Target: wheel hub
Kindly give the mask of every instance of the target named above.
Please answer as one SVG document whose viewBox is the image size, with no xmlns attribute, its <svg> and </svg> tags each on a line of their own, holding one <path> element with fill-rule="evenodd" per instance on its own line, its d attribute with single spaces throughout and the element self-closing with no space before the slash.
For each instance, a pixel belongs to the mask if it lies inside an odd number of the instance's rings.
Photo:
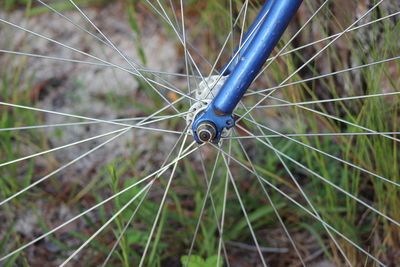
<svg viewBox="0 0 400 267">
<path fill-rule="evenodd" d="M 195 92 L 195 97 L 198 101 L 192 104 L 186 117 L 186 122 L 195 138 L 198 143 L 215 142 L 216 137 L 224 137 L 229 135 L 230 131 L 227 127 L 219 134 L 215 125 L 212 121 L 203 121 L 194 127 L 193 124 L 196 119 L 205 112 L 205 110 L 209 107 L 212 100 L 218 93 L 226 80 L 228 76 L 213 75 L 204 79 L 199 85 L 197 90 Z M 229 121 L 229 124 L 233 123 L 233 121 Z"/>
</svg>

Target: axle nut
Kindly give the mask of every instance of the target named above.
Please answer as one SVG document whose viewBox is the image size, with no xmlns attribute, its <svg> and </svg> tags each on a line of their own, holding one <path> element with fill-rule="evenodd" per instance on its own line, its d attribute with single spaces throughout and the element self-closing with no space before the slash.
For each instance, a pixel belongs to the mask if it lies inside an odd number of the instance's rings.
<svg viewBox="0 0 400 267">
<path fill-rule="evenodd" d="M 196 130 L 199 140 L 203 142 L 209 142 L 213 140 L 215 138 L 216 134 L 216 129 L 214 125 L 210 123 L 206 122 L 204 122 L 199 125 Z"/>
</svg>

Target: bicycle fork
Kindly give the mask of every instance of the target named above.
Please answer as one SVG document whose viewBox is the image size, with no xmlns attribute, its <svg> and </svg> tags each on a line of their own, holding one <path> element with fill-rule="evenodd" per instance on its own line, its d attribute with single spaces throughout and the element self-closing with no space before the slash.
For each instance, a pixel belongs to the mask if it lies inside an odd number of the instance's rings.
<svg viewBox="0 0 400 267">
<path fill-rule="evenodd" d="M 235 125 L 235 121 L 232 115 L 234 110 L 248 88 L 253 81 L 268 58 L 301 4 L 303 0 L 267 0 L 257 17 L 243 38 L 243 43 L 237 48 L 232 57 L 220 72 L 224 76 L 229 75 L 216 95 L 206 109 L 195 118 L 192 125 L 192 129 L 195 140 L 199 143 L 209 142 L 218 143 L 224 130 L 231 128 Z"/>
</svg>

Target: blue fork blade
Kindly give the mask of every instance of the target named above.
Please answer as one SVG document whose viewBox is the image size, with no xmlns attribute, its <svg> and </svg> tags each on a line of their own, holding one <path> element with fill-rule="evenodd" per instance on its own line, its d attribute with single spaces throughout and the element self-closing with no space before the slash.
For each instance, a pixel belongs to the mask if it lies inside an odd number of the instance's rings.
<svg viewBox="0 0 400 267">
<path fill-rule="evenodd" d="M 240 51 L 242 54 L 245 52 L 252 41 L 258 30 L 260 25 L 261 25 L 261 21 L 265 20 L 265 19 L 273 4 L 276 0 L 267 0 L 264 4 L 262 8 L 250 27 L 243 37 L 242 39 L 243 41 L 248 40 L 244 43 L 242 43 L 242 47 Z M 236 60 L 230 64 L 229 64 L 232 58 L 232 56 L 222 68 L 221 67 L 220 73 L 223 73 L 224 77 L 230 74 L 234 68 L 236 64 L 235 65 Z M 233 54 L 234 56 L 240 47 L 239 47 L 237 48 L 236 48 Z"/>
<path fill-rule="evenodd" d="M 260 70 L 262 66 L 268 58 L 287 27 L 290 21 L 295 14 L 303 0 L 281 0 L 274 1 L 267 15 L 245 51 L 241 53 L 237 64 L 217 95 L 213 100 L 211 104 L 215 114 L 226 115 L 230 115 Z"/>
</svg>

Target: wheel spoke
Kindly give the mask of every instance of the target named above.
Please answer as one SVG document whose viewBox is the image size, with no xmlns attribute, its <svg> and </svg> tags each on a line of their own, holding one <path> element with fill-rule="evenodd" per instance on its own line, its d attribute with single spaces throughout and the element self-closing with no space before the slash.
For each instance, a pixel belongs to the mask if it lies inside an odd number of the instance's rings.
<svg viewBox="0 0 400 267">
<path fill-rule="evenodd" d="M 377 97 L 390 96 L 399 95 L 400 93 L 400 92 L 390 92 L 386 93 L 372 94 L 366 95 L 352 96 L 348 97 L 338 98 L 319 100 L 307 101 L 300 102 L 296 102 L 284 104 L 274 104 L 261 106 L 255 107 L 258 109 L 263 108 L 282 107 L 286 107 L 300 105 L 304 105 L 317 104 L 335 102 L 340 101 L 357 100 L 361 99 Z M 271 99 L 279 101 L 283 101 L 285 100 L 281 99 L 270 96 Z"/>
<path fill-rule="evenodd" d="M 303 106 L 299 104 L 295 104 L 293 105 L 297 107 L 328 118 L 344 123 L 348 125 L 356 127 L 356 128 L 364 130 L 371 133 L 378 134 L 384 137 L 388 138 L 397 142 L 400 142 L 400 139 L 384 134 L 368 128 L 346 120 L 320 111 Z M 293 103 L 288 101 L 276 98 L 274 98 L 274 99 L 286 104 L 293 104 Z"/>
<path fill-rule="evenodd" d="M 108 261 L 113 253 L 116 247 L 119 243 L 123 235 L 126 231 L 134 217 L 141 205 L 141 204 L 154 183 L 155 179 L 159 179 L 158 178 L 161 176 L 161 172 L 160 174 L 157 174 L 155 178 L 150 182 L 151 184 L 147 189 L 144 196 L 143 197 L 128 221 L 124 228 L 121 232 L 118 238 L 110 252 L 107 257 L 102 266 L 105 266 Z M 171 156 L 172 152 L 179 143 L 183 136 L 184 140 L 182 145 L 185 143 L 186 135 L 182 134 L 180 136 L 172 148 L 170 153 L 168 155 L 163 163 L 161 168 L 165 167 L 165 165 L 170 156 Z M 178 156 L 179 157 L 183 153 L 185 152 L 181 150 Z M 176 165 L 178 162 L 177 160 Z"/>
<path fill-rule="evenodd" d="M 269 204 L 270 204 L 273 209 L 276 216 L 283 230 L 288 238 L 296 253 L 299 259 L 303 266 L 305 266 L 305 264 L 304 260 L 299 251 L 290 233 L 284 223 L 280 215 L 276 206 L 272 200 L 269 193 L 268 192 L 265 188 L 262 182 L 258 173 L 255 168 L 253 163 L 240 140 L 238 140 L 238 142 L 244 155 L 245 155 L 246 159 L 249 163 L 251 168 L 256 176 L 260 184 L 260 186 L 263 192 L 266 196 Z M 283 160 L 279 157 L 280 162 L 284 164 Z M 286 170 L 286 165 L 284 165 Z M 269 140 L 268 143 L 270 143 Z"/>
<path fill-rule="evenodd" d="M 101 206 L 124 193 L 137 186 L 152 178 L 152 177 L 157 175 L 161 175 L 165 172 L 173 165 L 178 161 L 183 158 L 198 150 L 198 147 L 191 149 L 195 143 L 191 143 L 185 150 L 180 157 L 175 158 L 174 160 L 167 164 L 162 168 L 148 175 L 140 180 L 109 197 L 77 215 L 58 226 L 29 242 L 0 258 L 0 262 L 3 261 L 19 252 L 32 245 L 62 228 L 72 222 L 80 218 L 95 209 Z"/>
<path fill-rule="evenodd" d="M 263 21 L 266 17 L 268 13 L 267 13 L 263 15 L 263 16 L 253 29 L 249 34 L 241 46 L 239 46 L 237 50 L 227 63 L 223 69 L 214 83 L 214 86 L 210 88 L 207 83 L 205 83 L 207 86 L 208 92 L 207 97 L 210 93 L 211 95 L 212 90 L 216 84 L 220 81 L 226 71 L 234 62 L 242 50 L 252 37 L 255 34 L 262 23 Z"/>
<path fill-rule="evenodd" d="M 244 34 L 245 24 L 247 16 L 248 4 L 249 1 L 247 0 L 246 1 L 244 4 L 244 8 L 245 6 L 244 11 L 243 18 L 241 30 L 239 42 L 239 48 L 242 44 Z"/>
<path fill-rule="evenodd" d="M 39 240 L 45 237 L 60 228 L 78 218 L 78 216 L 74 217 L 74 218 L 59 226 L 59 228 L 55 228 L 47 233 L 23 246 L 8 254 L 0 259 L 1 261 L 13 255 L 23 249 L 29 246 Z M 56 172 L 51 173 L 51 174 L 44 177 L 37 181 L 33 184 L 20 191 L 7 199 L 5 201 L 9 201 L 9 200 L 31 188 L 37 184 L 45 180 Z M 140 121 L 138 124 L 143 123 L 149 119 L 155 116 L 167 107 L 163 108 Z M 125 130 L 112 138 L 108 141 L 111 141 L 123 134 L 135 126 L 128 126 Z M 82 216 L 91 210 L 94 209 L 107 201 L 113 198 L 109 198 L 108 200 L 101 202 L 90 209 L 86 210 L 83 214 L 82 212 L 80 216 Z M 61 168 L 65 168 L 78 160 L 76 158 L 75 160 L 63 166 L 56 171 L 62 170 Z M 127 190 L 132 187 L 128 187 L 118 193 L 121 194 Z M 161 168 L 159 173 L 160 175 L 167 169 Z M 101 144 L 90 151 L 91 152 L 101 147 Z M 76 116 L 81 119 L 85 119 L 86 117 Z M 189 149 L 193 144 L 193 143 L 186 148 Z M 80 156 L 82 157 L 86 155 L 85 154 Z M 168 167 L 172 164 L 165 166 Z M 115 198 L 118 194 L 114 195 Z M 184 133 L 180 134 L 184 136 Z M 67 115 L 70 116 L 75 116 L 73 115 Z M 91 120 L 96 120 L 95 118 Z M 101 121 L 100 119 L 96 121 Z M 185 134 L 185 139 L 187 136 Z M 6 203 L 4 201 L 2 203 Z M 145 179 L 141 180 L 144 181 Z"/>
<path fill-rule="evenodd" d="M 42 155 L 60 150 L 76 145 L 80 144 L 97 139 L 121 132 L 127 129 L 125 128 L 121 129 L 120 129 L 113 131 L 112 131 L 81 140 L 74 142 L 61 146 L 50 149 L 36 153 L 16 159 L 9 161 L 1 163 L 0 162 L 0 167 L 2 167 L 19 162 L 25 160 L 31 159 Z"/>
<path fill-rule="evenodd" d="M 113 48 L 109 43 L 95 35 L 81 26 L 75 23 L 69 18 L 59 12 L 50 6 L 40 0 L 36 0 L 63 18 L 68 21 L 76 27 L 81 30 L 88 34 L 102 43 L 111 48 Z M 181 76 L 185 77 L 188 75 L 183 74 L 154 71 L 146 69 L 142 69 L 144 68 L 137 62 L 130 58 L 126 55 L 124 53 L 124 57 L 128 58 L 131 63 L 132 62 L 137 68 L 138 72 L 143 72 L 157 74 L 163 74 L 177 76 Z M 179 90 L 177 88 L 173 87 L 175 90 Z M 150 79 L 149 79 L 148 80 L 152 82 L 154 81 Z M 157 76 L 160 78 L 162 77 Z"/>
<path fill-rule="evenodd" d="M 231 46 L 231 56 L 233 56 L 234 52 L 234 36 L 233 27 L 234 29 L 233 20 L 233 5 L 232 0 L 229 0 L 229 17 L 230 33 L 229 32 L 228 37 L 230 34 Z M 239 17 L 242 9 L 241 9 L 238 14 L 238 18 Z M 218 57 L 216 61 L 217 63 L 218 59 Z M 217 266 L 219 266 L 218 264 Z"/>
<path fill-rule="evenodd" d="M 222 157 L 227 169 L 228 175 L 232 185 L 235 192 L 240 205 L 245 218 L 253 240 L 257 249 L 260 258 L 263 265 L 263 266 L 267 266 L 266 262 L 265 261 L 255 234 L 246 210 L 245 208 L 239 192 L 236 186 L 236 184 L 231 173 L 230 169 L 225 156 L 223 155 Z"/>
<path fill-rule="evenodd" d="M 251 41 L 252 36 L 256 33 L 259 27 L 265 18 L 268 14 L 266 12 L 254 28 L 246 39 L 243 44 L 239 45 L 238 49 L 234 55 L 229 61 L 221 72 L 221 73 L 215 84 L 217 84 L 222 77 L 222 75 L 234 61 L 238 56 L 243 48 L 250 39 Z M 326 0 L 323 4 L 313 15 L 306 23 L 292 38 L 280 52 L 289 45 L 289 44 L 302 30 L 322 8 L 329 0 Z M 278 55 L 272 59 L 272 61 L 265 67 L 267 68 L 277 57 L 281 53 L 278 53 Z M 212 87 L 211 89 L 208 91 L 211 91 Z M 256 78 L 257 79 L 258 75 Z"/>
<path fill-rule="evenodd" d="M 89 155 L 95 151 L 116 139 L 130 130 L 129 128 L 126 128 L 108 133 L 102 136 L 105 136 L 109 134 L 113 134 L 118 133 L 118 134 L 104 142 L 98 145 L 94 148 L 86 152 L 64 165 L 47 175 L 39 179 L 33 183 L 21 190 L 9 197 L 5 199 L 0 202 L 0 206 L 1 206 L 20 195 L 25 192 L 36 186 L 56 174 L 68 167 L 77 162 L 83 158 Z M 25 158 L 23 158 L 19 160 L 23 160 Z"/>
<path fill-rule="evenodd" d="M 80 252 L 99 234 L 111 223 L 115 220 L 115 218 L 119 216 L 122 212 L 132 204 L 134 200 L 135 200 L 148 189 L 151 187 L 155 180 L 153 180 L 150 182 L 144 187 L 133 197 L 119 210 L 105 223 L 93 234 L 77 249 L 60 265 L 60 267 L 64 267 L 65 266 Z"/>
<path fill-rule="evenodd" d="M 164 9 L 164 12 L 163 10 L 164 14 L 162 14 L 149 0 L 145 0 L 148 4 L 160 17 L 161 18 L 166 21 L 168 25 L 172 28 L 181 44 L 183 45 L 183 42 L 179 33 L 179 24 L 176 18 L 176 26 L 172 23 Z M 187 44 L 196 54 L 198 56 L 206 63 L 211 67 L 212 66 L 210 62 L 197 50 L 195 46 L 189 42 L 187 40 Z M 193 59 L 189 51 L 188 52 L 188 56 L 193 65 L 194 63 Z M 174 16 L 176 17 L 176 16 L 173 5 L 171 5 L 171 9 L 173 9 Z M 165 9 L 162 6 L 160 2 L 158 0 L 158 4 L 162 7 L 160 8 Z M 171 0 L 170 3 L 172 3 Z"/>
<path fill-rule="evenodd" d="M 350 29 L 361 20 L 370 13 L 384 1 L 382 0 L 381 0 L 376 4 L 348 27 L 337 36 L 320 50 L 316 53 L 308 60 L 293 72 L 278 85 L 282 85 L 286 83 L 305 67 L 312 61 L 328 48 L 341 37 Z M 277 90 L 277 89 L 270 91 L 267 95 L 266 95 L 260 100 L 259 100 L 255 106 L 257 106 L 260 104 Z M 254 109 L 254 108 L 255 107 L 251 108 L 242 115 L 237 121 L 241 121 L 240 120 Z"/>
<path fill-rule="evenodd" d="M 208 76 L 211 76 L 216 70 L 216 66 L 220 59 L 222 55 L 229 40 L 231 41 L 232 51 L 232 58 L 234 55 L 234 33 L 233 29 L 236 25 L 238 22 L 242 12 L 244 11 L 245 6 L 244 4 L 240 10 L 239 9 L 238 15 L 234 23 L 232 23 L 232 0 L 230 0 L 230 8 L 231 18 L 230 27 L 231 25 L 230 31 L 225 39 L 225 40 L 221 48 L 219 51 L 218 55 L 215 60 L 210 72 Z"/>
<path fill-rule="evenodd" d="M 0 22 L 1 22 L 8 25 L 28 33 L 56 44 L 73 51 L 77 53 L 81 54 L 99 61 L 105 64 L 119 68 L 121 68 L 126 71 L 126 70 L 112 63 L 99 58 L 95 56 L 80 50 L 74 48 L 51 38 L 45 36 L 39 33 L 37 33 L 26 28 L 0 18 Z"/>
<path fill-rule="evenodd" d="M 61 127 L 75 126 L 88 125 L 100 124 L 102 122 L 92 121 L 87 121 L 83 122 L 73 122 L 69 123 L 49 124 L 40 125 L 24 126 L 18 127 L 0 128 L 0 132 L 3 131 L 10 131 L 25 130 L 40 129 L 44 128 Z M 182 113 L 173 115 L 155 116 L 153 117 L 155 120 L 143 123 L 140 125 L 144 125 L 153 123 L 164 120 L 180 117 L 182 117 L 186 115 L 191 112 L 184 112 Z M 126 118 L 111 120 L 105 120 L 108 121 L 117 122 L 138 121 L 148 118 L 146 117 L 136 117 L 132 118 Z M 179 133 L 183 133 L 181 132 L 176 132 Z M 135 125 L 131 125 L 129 126 L 133 126 Z M 157 130 L 159 129 L 154 129 Z"/>
<path fill-rule="evenodd" d="M 109 40 L 105 35 L 90 19 L 75 3 L 73 0 L 68 0 L 79 12 L 100 34 L 114 49 L 135 71 L 139 76 L 141 78 L 162 98 L 166 103 L 171 104 L 169 100 L 158 90 L 154 87 L 152 83 L 145 77 L 144 77 L 142 73 L 140 73 L 136 66 L 117 48 L 114 43 Z M 175 106 L 171 106 L 172 108 L 176 110 L 177 113 L 179 113 Z"/>
<path fill-rule="evenodd" d="M 136 214 L 137 213 L 151 188 L 152 184 L 154 184 L 154 180 L 150 182 L 151 184 L 146 190 L 143 194 L 143 195 L 140 201 L 135 209 L 132 213 L 130 217 L 122 230 L 118 236 L 117 240 L 115 241 L 113 246 L 107 256 L 102 265 L 102 267 L 106 267 L 107 264 L 119 244 L 121 240 L 125 234 L 127 230 L 131 224 Z"/>
<path fill-rule="evenodd" d="M 260 175 L 260 179 L 266 184 L 273 189 L 279 193 L 287 199 L 303 210 L 312 217 L 323 224 L 331 230 L 351 244 L 361 252 L 373 260 L 377 263 L 382 266 L 387 266 L 367 251 L 358 245 L 356 243 L 326 222 L 323 220 L 319 218 L 312 212 L 303 206 L 287 194 L 271 183 L 266 179 L 261 176 Z M 254 175 L 253 171 L 239 160 L 225 152 L 225 151 L 220 150 L 222 154 L 230 158 L 240 166 L 242 167 Z M 213 146 L 218 149 L 218 147 L 214 145 Z"/>
<path fill-rule="evenodd" d="M 0 49 L 0 53 L 16 55 L 34 57 L 38 58 L 47 59 L 61 61 L 73 63 L 77 63 L 90 65 L 106 67 L 113 66 L 107 63 L 100 63 L 87 61 L 72 59 L 59 57 L 36 54 L 24 52 L 15 51 Z"/>
<path fill-rule="evenodd" d="M 225 220 L 226 210 L 227 198 L 228 192 L 229 180 L 228 173 L 226 173 L 225 180 L 224 189 L 223 202 L 221 214 L 221 224 L 220 222 L 221 227 L 218 245 L 217 264 L 216 266 L 220 266 L 220 261 L 221 261 L 220 257 L 222 247 L 224 250 L 226 255 L 225 244 L 223 238 Z M 229 153 L 231 150 L 231 142 L 229 142 Z M 227 262 L 227 266 L 229 266 L 229 261 L 228 261 Z M 230 159 L 229 158 L 228 164 L 230 163 Z M 227 255 L 226 258 L 228 260 Z"/>
<path fill-rule="evenodd" d="M 274 62 L 293 41 L 314 18 L 325 6 L 329 1 L 330 0 L 325 0 L 323 3 L 311 16 L 302 26 L 292 37 L 284 46 L 267 64 L 258 74 L 255 78 L 254 80 L 256 80 L 261 76 L 263 72 L 267 70 L 270 65 Z"/>
<path fill-rule="evenodd" d="M 181 28 L 183 41 L 184 57 L 185 66 L 187 77 L 186 82 L 187 80 L 187 85 L 189 94 L 193 93 L 192 92 L 191 88 L 189 75 L 190 73 L 189 69 L 188 54 L 187 44 L 186 37 L 185 17 L 184 9 L 184 5 L 182 0 L 180 0 L 180 4 L 181 20 Z"/>
<path fill-rule="evenodd" d="M 113 47 L 108 43 L 108 42 L 103 39 L 99 38 L 99 37 L 83 27 L 73 21 L 68 17 L 61 13 L 51 6 L 40 0 L 35 0 L 38 2 L 70 23 L 80 30 L 84 32 L 103 44 L 111 48 Z M 157 73 L 166 74 L 165 72 L 161 72 L 148 70 L 141 69 L 141 67 L 139 63 L 130 58 L 128 60 L 137 66 L 139 71 L 142 72 Z M 185 74 L 183 74 L 169 73 L 168 75 L 173 75 L 180 76 Z M 126 54 L 124 56 L 128 58 Z"/>
<path fill-rule="evenodd" d="M 155 218 L 150 232 L 143 252 L 141 258 L 139 265 L 139 267 L 143 266 L 146 256 L 149 247 L 155 230 L 158 224 L 158 221 L 164 208 L 165 201 L 167 196 L 174 176 L 176 171 L 177 165 L 179 161 L 176 161 L 173 166 L 173 168 L 169 178 L 158 210 Z M 178 154 L 178 158 L 180 157 L 183 152 L 184 146 L 187 138 L 186 134 L 183 138 L 182 144 L 179 150 Z"/>
<path fill-rule="evenodd" d="M 282 135 L 274 134 L 265 135 L 239 136 L 225 137 L 222 139 L 253 139 L 257 137 L 260 138 L 284 138 L 284 136 L 291 137 L 311 137 L 326 136 L 330 137 L 341 136 L 358 136 L 379 135 L 383 135 L 381 134 L 390 135 L 400 135 L 400 132 L 376 132 L 372 133 L 368 132 L 352 132 L 350 133 L 311 133 L 297 134 L 293 134 L 283 133 Z"/>
<path fill-rule="evenodd" d="M 302 142 L 292 138 L 284 135 L 275 130 L 272 129 L 253 120 L 249 119 L 246 118 L 246 120 L 262 128 L 272 132 L 275 134 L 281 135 L 284 138 L 294 142 L 310 149 L 319 153 L 335 160 L 365 173 L 375 177 L 393 185 L 400 187 L 400 184 L 397 183 L 387 178 L 373 172 L 361 167 L 347 161 L 335 156 L 321 150 L 313 147 Z M 244 128 L 238 125 L 238 127 L 242 129 L 243 130 Z M 248 129 L 244 131 L 248 132 Z M 255 139 L 259 140 L 258 138 Z M 249 134 L 252 135 L 254 134 Z"/>
<path fill-rule="evenodd" d="M 53 60 L 66 62 L 83 64 L 104 67 L 110 67 L 117 68 L 112 64 L 100 63 L 88 61 L 72 59 L 60 57 L 50 56 L 31 53 L 15 51 L 0 49 L 0 53 L 10 54 L 15 55 L 26 56 L 44 59 L 48 59 Z M 138 67 L 138 71 L 143 73 L 158 74 L 170 76 L 183 77 L 187 77 L 187 75 L 182 73 L 178 73 L 161 71 L 147 69 L 142 67 Z M 137 76 L 132 68 L 126 68 L 118 65 L 119 67 L 124 69 L 124 71 Z M 156 81 L 148 78 L 149 81 L 157 85 Z M 189 75 L 189 77 L 200 78 L 200 76 L 193 75 Z M 171 87 L 171 89 L 178 90 L 176 87 Z M 162 86 L 166 89 L 165 85 Z M 184 94 L 181 91 L 180 94 Z"/>
<path fill-rule="evenodd" d="M 263 96 L 267 96 L 262 92 L 269 92 L 274 91 L 277 89 L 283 88 L 295 85 L 309 82 L 339 74 L 361 69 L 379 64 L 385 63 L 400 59 L 400 56 L 390 58 L 374 62 L 345 69 L 325 74 L 314 77 L 313 77 L 290 83 L 286 83 L 281 85 L 265 89 L 253 91 L 246 93 L 245 96 L 248 96 L 258 94 Z M 254 105 L 254 107 L 258 107 L 258 105 Z"/>
<path fill-rule="evenodd" d="M 140 128 L 142 128 L 139 126 L 149 119 L 165 110 L 166 110 L 171 106 L 181 101 L 183 99 L 182 97 L 166 106 L 165 106 L 154 113 L 150 116 L 146 117 L 146 119 L 144 119 L 136 125 L 132 125 L 119 122 L 99 119 L 87 117 L 85 116 L 77 115 L 61 112 L 32 107 L 21 105 L 3 102 L 0 102 L 0 106 L 1 105 L 17 108 L 20 108 L 34 111 L 47 113 L 51 114 L 58 115 L 80 119 L 98 122 L 127 127 Z M 158 130 L 163 131 L 165 131 L 163 130 L 158 129 Z M 168 131 L 170 130 L 165 130 L 166 131 L 170 132 Z M 183 132 L 178 132 L 181 133 Z"/>
<path fill-rule="evenodd" d="M 201 72 L 194 60 L 191 54 L 186 45 L 186 42 L 184 42 L 183 38 L 171 21 L 165 10 L 159 0 L 157 0 L 157 2 L 161 8 L 164 15 L 156 8 L 154 6 L 149 0 L 145 0 L 160 16 L 162 18 L 169 24 L 175 33 L 180 43 L 182 44 L 188 59 L 190 62 L 195 68 L 198 74 L 201 78 L 204 83 L 207 84 L 205 81 L 204 77 Z M 181 16 L 183 17 L 184 15 L 182 12 Z"/>
<path fill-rule="evenodd" d="M 315 215 L 319 218 L 321 218 L 319 214 L 299 184 L 293 174 L 287 166 L 287 165 L 280 155 L 274 151 L 277 157 L 290 177 L 291 179 L 300 191 L 303 197 L 307 202 L 307 203 L 311 208 Z M 344 252 L 342 248 L 325 225 L 323 225 L 324 228 L 338 249 L 348 265 L 352 267 L 352 265 Z M 258 130 L 262 133 L 261 134 L 265 135 L 265 133 L 262 128 L 258 125 L 257 126 Z M 299 252 L 296 246 L 294 246 L 295 249 L 298 256 L 301 257 L 300 253 Z M 267 143 L 273 148 L 272 144 L 269 139 L 266 139 Z M 254 122 L 255 120 L 251 114 L 249 114 L 250 117 Z M 302 258 L 301 259 L 301 261 L 304 267 L 305 264 Z M 247 113 L 248 109 L 242 104 L 246 111 Z M 252 165 L 253 169 L 255 168 Z M 261 181 L 260 182 L 262 185 Z"/>
<path fill-rule="evenodd" d="M 34 183 L 28 186 L 16 193 L 11 196 L 0 202 L 0 206 L 8 202 L 23 193 L 27 191 L 51 177 L 61 171 L 75 163 L 107 144 L 124 134 L 135 126 L 131 126 L 126 128 L 117 130 L 109 133 L 104 134 L 100 137 L 103 137 L 112 134 L 119 134 L 106 141 L 85 153 L 64 165 L 47 175 L 34 182 Z M 48 151 L 41 152 L 33 155 L 16 160 L 9 162 L 3 163 L 0 167 L 13 163 L 36 156 L 46 153 L 52 152 L 59 149 L 65 148 L 68 146 L 62 146 L 62 147 Z M 141 121 L 144 121 L 148 118 L 146 118 Z M 78 142 L 75 143 L 82 143 L 82 141 Z M 185 134 L 181 133 L 181 136 Z M 94 137 L 93 139 L 98 138 Z"/>
<path fill-rule="evenodd" d="M 302 46 L 297 47 L 289 51 L 282 53 L 281 56 L 288 55 L 303 49 L 314 45 L 323 42 L 334 38 L 340 35 L 341 33 L 340 31 L 339 33 L 314 41 Z M 355 26 L 351 28 L 346 31 L 347 33 L 353 31 L 360 29 L 373 24 L 384 20 L 398 15 L 400 14 L 400 10 L 396 12 L 382 17 L 358 26 Z M 270 61 L 273 59 L 271 58 L 270 58 L 266 61 Z"/>
<path fill-rule="evenodd" d="M 18 29 L 26 32 L 43 39 L 56 44 L 73 51 L 101 62 L 106 65 L 110 66 L 136 76 L 143 78 L 148 85 L 159 94 L 162 98 L 168 102 L 165 98 L 151 83 L 153 83 L 164 88 L 172 91 L 180 95 L 184 95 L 191 99 L 191 97 L 176 89 L 165 86 L 156 81 L 146 78 L 139 72 L 138 68 L 133 66 L 133 64 L 128 61 L 130 66 L 135 70 L 131 71 L 126 68 L 107 61 L 95 56 L 62 43 L 51 38 L 45 36 L 13 23 L 0 18 L 0 22 L 1 22 Z M 23 53 L 19 52 L 11 51 L 13 53 Z M 40 58 L 44 56 L 39 55 Z M 6 49 L 2 51 L 7 51 Z M 127 60 L 125 56 L 126 61 Z"/>
<path fill-rule="evenodd" d="M 73 146 L 86 142 L 101 138 L 106 136 L 120 132 L 126 129 L 126 128 L 124 128 L 98 135 L 88 138 L 84 139 L 64 145 L 43 151 L 27 156 L 22 157 L 17 159 L 1 163 L 0 162 L 0 167 L 15 163 L 42 155 L 49 153 L 67 148 Z M 167 130 L 160 129 L 141 126 L 144 125 L 154 123 L 165 119 L 165 117 L 151 121 L 148 121 L 140 123 L 137 124 L 139 125 L 131 125 L 127 128 L 134 128 L 136 129 L 147 130 L 165 132 L 179 134 L 183 134 L 183 132 Z M 148 117 L 140 119 L 143 121 L 147 119 L 147 118 Z M 4 129 L 0 129 L 0 131 L 2 130 Z"/>
<path fill-rule="evenodd" d="M 217 154 L 211 174 L 211 175 L 210 179 L 207 178 L 207 174 L 201 149 L 199 149 L 200 158 L 207 188 L 205 196 L 202 205 L 194 232 L 189 250 L 186 263 L 184 266 L 189 266 L 190 260 L 194 246 L 195 241 L 200 227 L 201 222 L 205 209 L 206 204 L 209 197 L 211 201 L 215 218 L 216 224 L 218 228 L 220 239 L 223 235 L 223 228 L 219 223 L 217 213 L 212 195 L 210 194 L 211 190 L 211 188 L 214 178 L 220 153 Z M 228 259 L 226 251 L 224 244 L 223 244 L 224 254 L 227 261 L 227 265 L 229 266 Z M 217 266 L 219 266 L 218 263 Z"/>
<path fill-rule="evenodd" d="M 294 159 L 282 152 L 276 149 L 261 139 L 257 138 L 255 139 L 257 140 L 284 158 L 290 161 L 314 176 L 318 178 L 327 184 L 328 184 L 337 190 L 341 192 L 349 197 L 353 199 L 370 210 L 381 216 L 397 226 L 400 227 L 400 222 L 399 222 L 387 215 L 368 204 L 364 201 L 348 192 L 327 179 Z M 248 130 L 244 128 L 239 126 L 242 130 L 252 135 L 252 133 L 248 131 Z M 395 185 L 399 186 L 398 184 L 392 181 L 388 180 L 386 180 Z"/>
</svg>

